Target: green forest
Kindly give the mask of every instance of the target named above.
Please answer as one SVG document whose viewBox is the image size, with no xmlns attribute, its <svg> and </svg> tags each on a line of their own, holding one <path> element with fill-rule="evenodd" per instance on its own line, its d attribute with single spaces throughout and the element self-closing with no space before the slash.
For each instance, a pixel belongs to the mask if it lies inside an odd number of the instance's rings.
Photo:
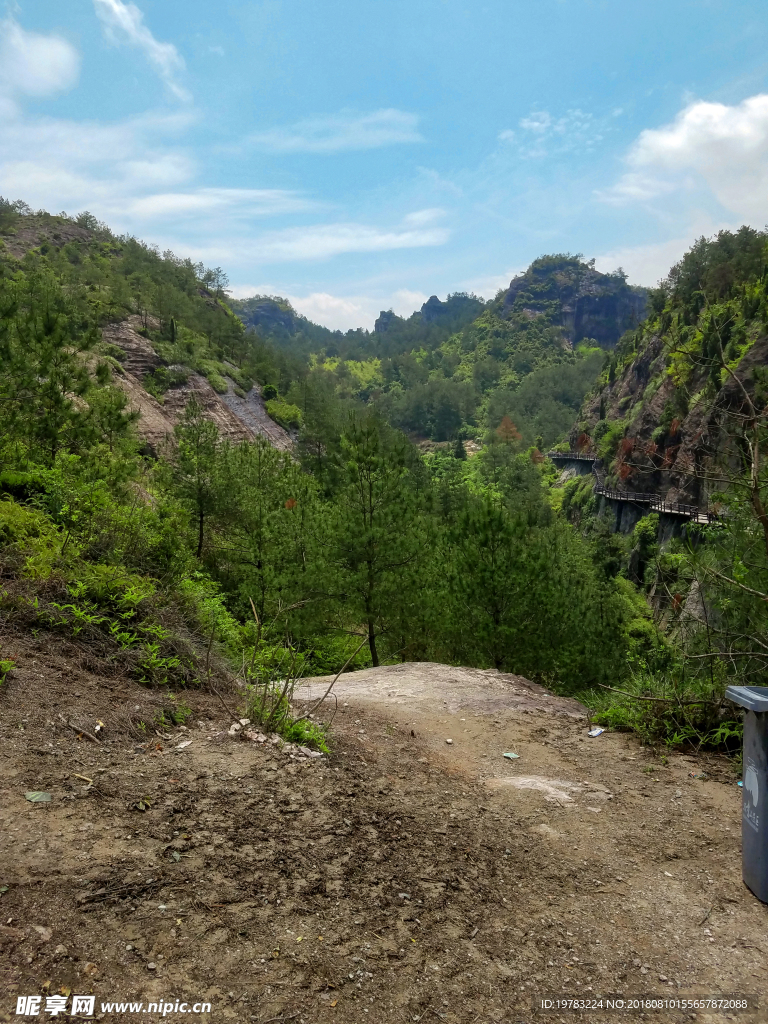
<svg viewBox="0 0 768 1024">
<path fill-rule="evenodd" d="M 287 380 L 288 364 L 270 382 L 283 392 L 295 419 L 307 410 L 307 394 L 315 385 L 376 409 L 387 422 L 414 438 L 442 443 L 471 440 L 480 441 L 508 415 L 528 445 L 549 446 L 570 429 L 586 393 L 627 325 L 637 326 L 637 311 L 645 308 L 644 290 L 629 288 L 622 273 L 602 275 L 580 257 L 564 254 L 541 257 L 506 290 L 487 303 L 473 294 L 453 293 L 443 303 L 435 295 L 407 320 L 384 310 L 372 331 L 331 332 L 298 316 L 286 300 L 262 295 L 232 303 L 233 311 L 272 343 L 276 351 L 310 368 L 296 381 Z M 579 323 L 568 329 L 580 292 L 595 294 L 581 305 L 590 305 Z"/>
<path fill-rule="evenodd" d="M 516 672 L 585 702 L 603 724 L 634 729 L 650 741 L 736 749 L 740 727 L 722 698 L 727 683 L 745 678 L 762 683 L 766 668 L 768 539 L 764 355 L 757 360 L 768 320 L 767 238 L 748 229 L 699 242 L 648 297 L 649 315 L 626 329 L 626 315 L 594 309 L 580 331 L 565 320 L 566 292 L 596 270 L 579 256 L 542 256 L 515 287 L 490 302 L 458 294 L 409 319 L 384 315 L 374 332 L 331 332 L 305 321 L 279 298 L 228 301 L 226 275 L 111 231 L 88 213 L 72 220 L 0 201 L 0 615 L 5 622 L 75 638 L 108 663 L 119 659 L 143 685 L 164 688 L 182 708 L 184 689 L 235 676 L 250 686 L 262 720 L 320 748 L 328 741 L 322 726 L 290 719 L 283 680 L 371 665 L 424 660 Z M 168 442 L 150 451 L 120 387 L 122 350 L 103 341 L 101 327 L 134 316 L 163 363 L 143 383 L 158 402 L 191 372 L 205 376 L 216 392 L 261 390 L 271 415 L 294 432 L 294 451 L 280 452 L 261 439 L 235 444 L 191 400 Z M 616 533 L 587 476 L 565 481 L 545 452 L 554 442 L 599 454 L 609 478 L 634 489 L 659 484 L 696 409 L 707 441 L 688 472 L 711 483 L 706 496 L 720 520 L 664 539 L 656 515 L 643 516 L 630 533 Z M 651 350 L 655 374 L 630 404 L 621 390 Z M 672 389 L 648 438 L 637 440 L 662 388 Z M 623 276 L 599 275 L 610 299 L 630 293 Z M 0 678 L 14 670 L 0 650 Z"/>
</svg>

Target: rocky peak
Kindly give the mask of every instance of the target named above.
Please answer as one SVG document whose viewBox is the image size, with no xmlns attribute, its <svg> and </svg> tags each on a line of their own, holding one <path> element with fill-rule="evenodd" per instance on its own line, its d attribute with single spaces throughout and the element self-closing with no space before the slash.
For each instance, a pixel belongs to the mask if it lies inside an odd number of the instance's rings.
<svg viewBox="0 0 768 1024">
<path fill-rule="evenodd" d="M 565 345 L 572 347 L 584 338 L 594 338 L 603 348 L 613 348 L 625 331 L 637 325 L 646 315 L 646 289 L 629 286 L 622 271 L 604 274 L 595 270 L 594 261 L 584 262 L 578 257 L 561 255 L 544 257 L 537 260 L 522 274 L 514 278 L 501 301 L 501 315 L 509 319 L 518 313 L 529 318 L 544 311 L 554 316 L 554 322 L 562 328 Z"/>
<path fill-rule="evenodd" d="M 398 317 L 391 308 L 390 310 L 381 311 L 379 316 L 374 323 L 374 333 L 386 333 L 396 322 L 402 322 L 402 318 Z"/>
</svg>

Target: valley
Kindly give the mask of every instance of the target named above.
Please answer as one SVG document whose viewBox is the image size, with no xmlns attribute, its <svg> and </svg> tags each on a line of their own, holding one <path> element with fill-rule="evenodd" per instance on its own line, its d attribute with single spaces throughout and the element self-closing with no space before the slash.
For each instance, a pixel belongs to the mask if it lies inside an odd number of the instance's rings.
<svg viewBox="0 0 768 1024">
<path fill-rule="evenodd" d="M 723 697 L 727 685 L 765 681 L 768 478 L 766 474 L 766 235 L 746 228 L 699 241 L 656 289 L 639 289 L 576 255 L 542 256 L 489 301 L 464 292 L 430 299 L 408 318 L 383 310 L 372 330 L 331 331 L 302 317 L 281 297 L 230 298 L 224 273 L 117 234 L 89 215 L 72 218 L 0 203 L 0 720 L 3 805 L 0 958 L 6 990 L 15 996 L 83 993 L 101 1002 L 210 1001 L 209 1020 L 517 1022 L 532 1019 L 535 995 L 599 998 L 611 993 L 679 1000 L 704 995 L 761 995 L 766 910 L 740 882 L 742 713 Z M 715 1021 L 720 1016 L 676 1003 L 659 1019 Z M 130 1008 L 100 1011 L 128 1021 Z"/>
</svg>

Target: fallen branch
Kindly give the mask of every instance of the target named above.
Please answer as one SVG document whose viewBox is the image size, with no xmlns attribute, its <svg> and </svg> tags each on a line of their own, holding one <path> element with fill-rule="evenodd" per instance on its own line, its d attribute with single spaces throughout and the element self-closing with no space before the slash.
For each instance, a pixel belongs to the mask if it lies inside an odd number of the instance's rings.
<svg viewBox="0 0 768 1024">
<path fill-rule="evenodd" d="M 240 716 L 234 714 L 224 701 L 222 697 L 213 685 L 209 679 L 207 685 L 217 697 L 227 713 L 234 721 L 239 721 Z"/>
<path fill-rule="evenodd" d="M 608 686 L 605 684 L 598 684 L 601 688 L 621 694 L 635 700 L 640 700 L 654 702 L 660 702 L 674 704 L 680 706 L 703 705 L 711 705 L 715 706 L 720 703 L 711 699 L 692 701 L 682 701 L 671 698 L 655 697 L 651 697 L 632 694 L 627 691 Z"/>
<path fill-rule="evenodd" d="M 307 718 L 310 714 L 314 714 L 315 710 L 325 701 L 339 677 L 356 656 L 368 640 L 368 636 L 365 636 L 359 646 L 347 660 L 334 678 L 324 694 L 312 707 L 312 708 L 295 721 L 301 721 Z"/>
<path fill-rule="evenodd" d="M 86 730 L 80 727 L 74 725 L 70 722 L 67 721 L 60 715 L 63 724 L 79 735 L 83 736 L 93 743 L 100 744 L 101 742 L 97 737 Z"/>
</svg>

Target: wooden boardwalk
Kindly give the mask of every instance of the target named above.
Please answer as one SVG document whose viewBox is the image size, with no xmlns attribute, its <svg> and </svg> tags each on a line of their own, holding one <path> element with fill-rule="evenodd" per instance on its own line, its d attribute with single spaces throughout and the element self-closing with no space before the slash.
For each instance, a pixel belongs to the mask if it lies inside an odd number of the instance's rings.
<svg viewBox="0 0 768 1024">
<path fill-rule="evenodd" d="M 720 522 L 720 516 L 694 505 L 668 501 L 660 495 L 651 493 L 624 491 L 606 487 L 600 478 L 598 467 L 600 461 L 596 456 L 577 453 L 550 452 L 546 454 L 553 462 L 562 461 L 580 461 L 592 463 L 596 480 L 592 492 L 609 500 L 647 506 L 649 511 L 682 517 L 689 521 L 704 525 L 714 524 Z"/>
</svg>

